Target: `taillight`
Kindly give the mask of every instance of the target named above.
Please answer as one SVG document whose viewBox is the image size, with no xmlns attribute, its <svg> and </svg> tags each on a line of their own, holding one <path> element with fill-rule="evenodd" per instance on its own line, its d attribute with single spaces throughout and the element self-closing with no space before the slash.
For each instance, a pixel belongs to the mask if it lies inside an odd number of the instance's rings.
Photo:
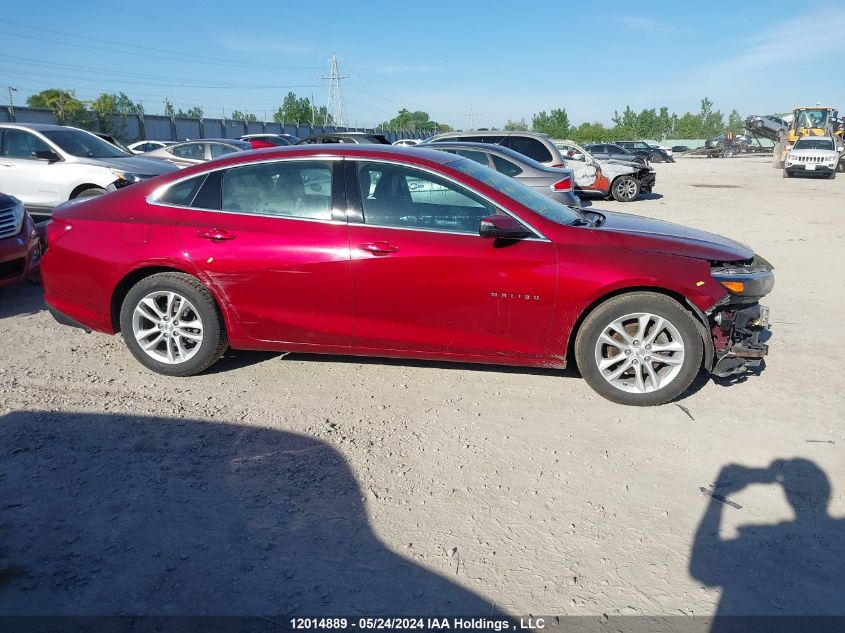
<svg viewBox="0 0 845 633">
<path fill-rule="evenodd" d="M 557 191 L 571 191 L 573 188 L 573 182 L 571 176 L 567 176 L 551 185 L 552 190 Z"/>
<path fill-rule="evenodd" d="M 71 230 L 72 226 L 70 222 L 56 218 L 52 218 L 46 226 L 46 237 L 48 246 L 54 243 L 69 231 Z"/>
</svg>

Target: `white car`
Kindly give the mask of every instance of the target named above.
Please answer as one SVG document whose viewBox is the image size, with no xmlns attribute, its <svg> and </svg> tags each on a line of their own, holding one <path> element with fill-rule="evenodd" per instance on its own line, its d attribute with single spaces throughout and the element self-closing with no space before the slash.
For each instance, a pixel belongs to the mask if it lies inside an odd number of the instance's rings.
<svg viewBox="0 0 845 633">
<path fill-rule="evenodd" d="M 400 139 L 391 144 L 395 146 L 411 146 L 418 145 L 421 141 L 418 139 Z"/>
<path fill-rule="evenodd" d="M 70 199 L 99 195 L 111 189 L 120 188 L 151 177 L 177 170 L 174 166 L 164 161 L 133 156 L 89 132 L 77 128 L 44 124 L 2 123 L 0 127 L 0 190 L 21 200 L 32 215 L 49 215 L 54 207 Z"/>
<path fill-rule="evenodd" d="M 829 179 L 835 179 L 839 156 L 835 140 L 830 137 L 802 137 L 797 140 L 792 148 L 788 153 L 784 162 L 783 177 L 789 178 L 797 174 L 816 174 L 823 175 Z"/>
<path fill-rule="evenodd" d="M 132 151 L 135 154 L 140 154 L 156 150 L 176 143 L 176 141 L 152 140 L 143 140 L 128 145 L 128 149 Z"/>
</svg>

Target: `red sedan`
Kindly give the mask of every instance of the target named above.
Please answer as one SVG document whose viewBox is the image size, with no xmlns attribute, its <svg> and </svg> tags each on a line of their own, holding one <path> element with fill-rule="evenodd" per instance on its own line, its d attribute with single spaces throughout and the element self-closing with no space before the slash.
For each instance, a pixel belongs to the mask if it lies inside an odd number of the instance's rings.
<svg viewBox="0 0 845 633">
<path fill-rule="evenodd" d="M 332 144 L 246 152 L 146 181 L 104 196 L 64 205 L 54 211 L 42 268 L 47 303 L 59 321 L 110 334 L 121 332 L 132 354 L 149 369 L 172 376 L 196 375 L 214 363 L 228 348 L 447 360 L 561 368 L 573 357 L 586 381 L 603 396 L 623 404 L 662 404 L 683 392 L 702 368 L 719 376 L 743 372 L 766 355 L 766 310 L 757 303 L 774 285 L 771 265 L 741 244 L 709 233 L 627 214 L 581 211 L 563 205 L 473 161 L 442 152 L 381 146 Z"/>
</svg>

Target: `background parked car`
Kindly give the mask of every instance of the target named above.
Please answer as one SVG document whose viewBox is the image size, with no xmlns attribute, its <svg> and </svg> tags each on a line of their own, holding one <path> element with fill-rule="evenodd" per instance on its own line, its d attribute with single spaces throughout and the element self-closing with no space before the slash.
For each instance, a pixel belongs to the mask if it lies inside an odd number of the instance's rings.
<svg viewBox="0 0 845 633">
<path fill-rule="evenodd" d="M 181 168 L 215 159 L 230 153 L 242 151 L 248 151 L 253 149 L 250 143 L 245 141 L 229 139 L 203 139 L 175 144 L 146 153 L 145 156 L 164 160 Z"/>
<path fill-rule="evenodd" d="M 506 147 L 522 154 L 548 167 L 564 167 L 564 159 L 560 151 L 552 141 L 544 134 L 529 132 L 503 131 L 483 131 L 479 130 L 466 132 L 449 132 L 436 135 L 424 140 L 420 145 L 426 145 L 433 143 L 458 141 L 484 143 L 499 145 Z"/>
<path fill-rule="evenodd" d="M 25 209 L 23 203 L 14 197 L 0 193 L 0 287 L 28 279 L 34 279 L 37 275 L 41 254 L 40 241 L 33 221 Z"/>
<path fill-rule="evenodd" d="M 616 160 L 639 163 L 643 165 L 647 165 L 647 159 L 627 150 L 618 144 L 593 144 L 585 146 L 591 155 L 595 158 L 603 160 Z"/>
<path fill-rule="evenodd" d="M 135 154 L 140 154 L 156 150 L 176 143 L 178 141 L 148 140 L 142 140 L 129 144 L 128 149 Z"/>
<path fill-rule="evenodd" d="M 434 149 L 451 153 L 467 158 L 512 178 L 538 192 L 566 205 L 580 207 L 581 201 L 574 192 L 574 175 L 572 169 L 548 167 L 521 154 L 502 146 L 482 143 L 448 142 L 440 142 L 428 146 Z"/>
<path fill-rule="evenodd" d="M 585 156 L 580 148 L 573 145 L 568 141 L 556 139 L 552 141 L 559 150 L 564 158 L 567 160 L 584 160 Z"/>
<path fill-rule="evenodd" d="M 677 146 L 673 146 L 672 149 L 673 153 L 682 153 L 687 152 L 692 150 L 688 146 L 678 145 Z"/>
<path fill-rule="evenodd" d="M 605 197 L 609 196 L 620 202 L 630 202 L 635 200 L 643 193 L 651 193 L 655 183 L 656 176 L 653 169 L 639 162 L 612 160 L 599 160 L 593 157 L 588 150 L 571 140 L 562 140 L 556 142 L 570 148 L 577 155 L 581 155 L 583 159 L 566 161 L 566 166 L 574 171 L 577 194 L 598 194 Z"/>
<path fill-rule="evenodd" d="M 354 132 L 338 132 L 336 133 L 322 133 L 312 135 L 300 141 L 298 144 L 346 143 L 365 144 L 382 144 L 391 145 L 385 134 L 376 133 Z"/>
<path fill-rule="evenodd" d="M 56 125 L 5 123 L 0 125 L 0 190 L 19 199 L 32 214 L 39 216 L 49 215 L 54 207 L 68 200 L 102 194 L 109 188 L 120 188 L 157 175 L 173 171 L 173 167 L 165 162 L 128 154 L 91 133 L 80 129 Z"/>
<path fill-rule="evenodd" d="M 297 144 L 300 140 L 298 137 L 292 135 L 284 134 L 255 133 L 241 136 L 239 140 L 249 142 L 253 149 L 260 149 L 273 147 L 286 146 Z"/>
<path fill-rule="evenodd" d="M 616 144 L 630 152 L 651 162 L 674 162 L 671 156 L 671 149 L 667 148 L 661 148 L 647 143 L 643 141 L 617 141 Z"/>
<path fill-rule="evenodd" d="M 420 139 L 399 139 L 392 144 L 395 146 L 414 146 L 420 143 Z"/>
</svg>

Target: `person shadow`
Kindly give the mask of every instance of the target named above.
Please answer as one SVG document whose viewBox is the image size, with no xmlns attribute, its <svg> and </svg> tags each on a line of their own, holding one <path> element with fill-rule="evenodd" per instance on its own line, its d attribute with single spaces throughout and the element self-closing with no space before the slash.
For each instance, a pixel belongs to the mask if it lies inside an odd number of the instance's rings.
<svg viewBox="0 0 845 633">
<path fill-rule="evenodd" d="M 831 517 L 828 512 L 832 486 L 824 471 L 815 463 L 806 459 L 777 459 L 765 468 L 749 468 L 734 464 L 725 466 L 719 474 L 713 490 L 701 489 L 710 499 L 694 538 L 689 569 L 691 576 L 709 587 L 721 586 L 721 597 L 711 628 L 712 632 L 765 630 L 770 631 L 842 630 L 845 613 L 845 519 Z M 750 484 L 780 484 L 794 513 L 794 519 L 771 525 L 739 525 L 736 538 L 721 539 L 720 529 L 725 521 L 737 525 L 742 506 L 728 498 Z"/>
<path fill-rule="evenodd" d="M 39 411 L 14 411 L 0 417 L 0 614 L 0 616 L 51 615 L 260 616 L 288 623 L 291 616 L 468 615 L 508 618 L 488 600 L 384 546 L 370 525 L 361 487 L 341 454 L 325 442 L 304 435 L 260 427 L 197 420 Z M 403 552 L 431 551 L 432 543 L 403 544 Z"/>
</svg>

